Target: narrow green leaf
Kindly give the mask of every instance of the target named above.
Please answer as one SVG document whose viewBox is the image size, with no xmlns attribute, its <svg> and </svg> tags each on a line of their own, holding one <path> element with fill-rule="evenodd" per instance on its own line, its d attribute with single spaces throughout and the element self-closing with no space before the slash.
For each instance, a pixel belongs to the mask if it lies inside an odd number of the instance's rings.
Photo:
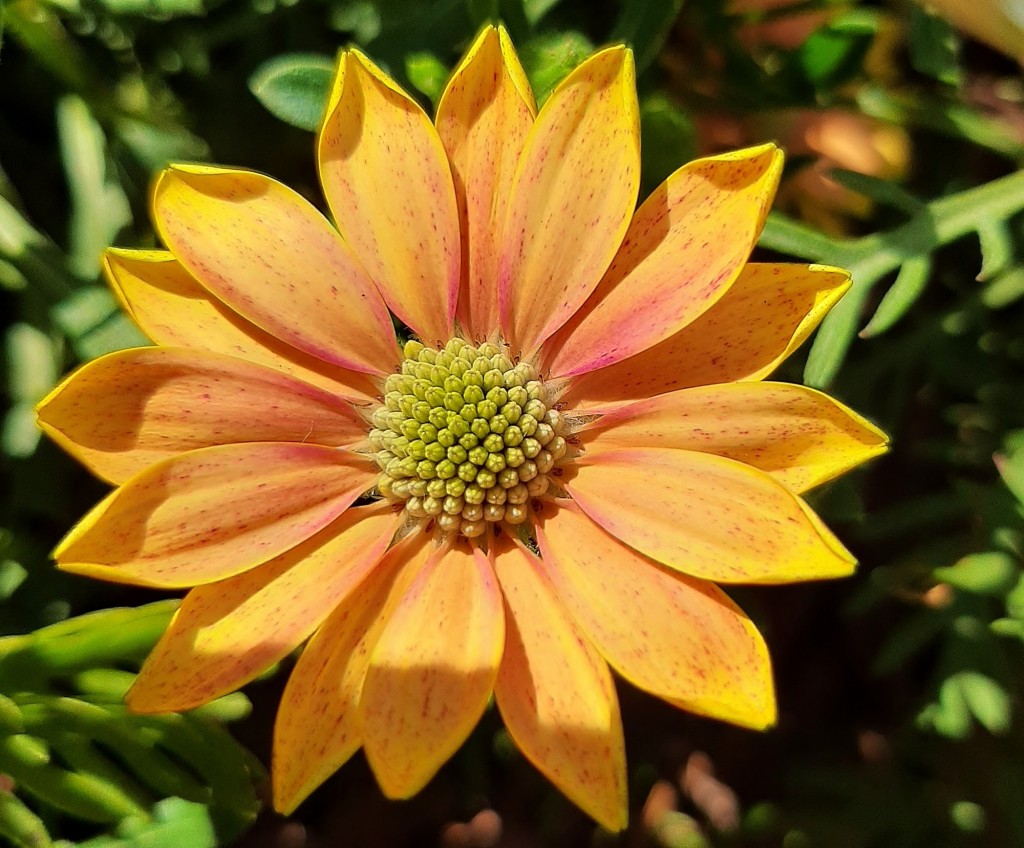
<svg viewBox="0 0 1024 848">
<path fill-rule="evenodd" d="M 917 6 L 912 6 L 910 16 L 910 24 L 908 40 L 911 64 L 917 71 L 949 85 L 959 85 L 962 80 L 962 72 L 958 62 L 959 40 L 956 33 L 947 21 L 933 12 Z"/>
<path fill-rule="evenodd" d="M 249 79 L 249 89 L 273 115 L 283 121 L 304 130 L 315 131 L 318 127 L 329 95 L 335 64 L 330 58 L 318 54 L 292 53 L 278 56 L 261 64 Z"/>
<path fill-rule="evenodd" d="M 932 262 L 929 254 L 909 258 L 902 266 L 893 284 L 882 298 L 872 318 L 859 334 L 861 338 L 871 338 L 887 331 L 906 315 L 925 291 L 932 269 Z"/>
<path fill-rule="evenodd" d="M 623 0 L 620 15 L 610 36 L 610 41 L 623 41 L 632 46 L 635 52 L 635 59 L 638 72 L 642 72 L 654 61 L 682 8 L 683 0 Z"/>
<path fill-rule="evenodd" d="M 14 848 L 48 848 L 53 844 L 42 820 L 11 793 L 0 790 L 0 836 L 7 840 Z"/>
<path fill-rule="evenodd" d="M 1024 296 L 1024 266 L 1015 266 L 988 282 L 982 290 L 981 295 L 981 302 L 990 309 L 1001 309 L 1014 303 Z"/>
</svg>

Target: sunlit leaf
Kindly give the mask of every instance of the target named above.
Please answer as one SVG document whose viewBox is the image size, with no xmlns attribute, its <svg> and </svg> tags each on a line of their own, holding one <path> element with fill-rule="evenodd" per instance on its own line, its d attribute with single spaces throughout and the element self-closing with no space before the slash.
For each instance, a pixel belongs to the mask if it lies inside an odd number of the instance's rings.
<svg viewBox="0 0 1024 848">
<path fill-rule="evenodd" d="M 278 56 L 261 64 L 249 79 L 249 88 L 261 103 L 277 118 L 301 129 L 312 131 L 317 129 L 326 104 L 334 71 L 334 62 L 328 57 L 316 54 L 295 53 Z"/>
</svg>

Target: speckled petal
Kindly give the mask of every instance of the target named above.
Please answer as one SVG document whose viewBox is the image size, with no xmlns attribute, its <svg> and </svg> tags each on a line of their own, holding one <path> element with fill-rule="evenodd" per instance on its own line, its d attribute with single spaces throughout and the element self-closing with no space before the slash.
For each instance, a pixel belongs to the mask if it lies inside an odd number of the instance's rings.
<svg viewBox="0 0 1024 848">
<path fill-rule="evenodd" d="M 506 644 L 495 690 L 496 700 L 508 732 L 525 756 L 572 801 L 610 832 L 624 829 L 627 820 L 626 773 L 624 742 L 616 691 L 606 662 L 578 628 L 562 605 L 542 563 L 533 555 L 505 539 L 498 539 L 495 566 L 506 601 Z"/>
<path fill-rule="evenodd" d="M 597 285 L 619 247 L 634 210 L 639 186 L 640 160 L 639 123 L 632 52 L 620 46 L 601 51 L 580 65 L 557 87 L 543 107 L 529 135 L 511 188 L 502 254 L 499 265 L 499 295 L 504 334 L 514 347 L 529 355 L 579 308 Z"/>
<path fill-rule="evenodd" d="M 803 386 L 777 383 L 756 382 L 724 384 L 680 390 L 617 408 L 595 422 L 581 436 L 587 453 L 634 447 L 674 448 L 722 455 L 766 471 L 797 494 L 836 477 L 886 450 L 887 436 L 851 410 L 826 395 Z"/>
<path fill-rule="evenodd" d="M 462 329 L 477 341 L 487 338 L 499 327 L 497 275 L 504 221 L 512 179 L 536 112 L 532 92 L 505 29 L 486 26 L 453 74 L 438 105 L 436 126 L 451 163 L 462 223 L 463 243 L 462 283 L 457 313 Z"/>
<path fill-rule="evenodd" d="M 391 549 L 366 579 L 344 601 L 313 636 L 297 662 L 282 695 L 274 733 L 272 766 L 274 809 L 289 815 L 300 803 L 356 752 L 364 740 L 358 707 L 371 652 L 399 600 L 424 563 L 432 547 L 426 534 L 415 533 Z"/>
<path fill-rule="evenodd" d="M 103 268 L 112 289 L 127 313 L 145 335 L 158 345 L 179 346 L 235 356 L 270 367 L 337 394 L 359 400 L 374 400 L 382 391 L 371 375 L 338 367 L 293 348 L 261 329 L 232 310 L 195 280 L 168 251 L 141 251 L 108 249 L 103 255 Z"/>
<path fill-rule="evenodd" d="M 600 407 L 616 401 L 641 399 L 669 391 L 707 384 L 763 379 L 804 342 L 825 315 L 850 287 L 849 273 L 829 267 L 779 264 L 749 264 L 721 299 L 688 326 L 650 349 L 610 366 L 574 377 L 562 399 L 572 408 Z"/>
<path fill-rule="evenodd" d="M 223 581 L 198 587 L 189 593 L 168 628 L 144 664 L 125 700 L 135 713 L 182 711 L 194 708 L 241 687 L 287 655 L 321 625 L 328 615 L 351 593 L 381 559 L 401 520 L 386 503 L 349 509 L 338 520 L 316 536 L 266 564 Z"/>
<path fill-rule="evenodd" d="M 605 451 L 582 457 L 565 480 L 572 497 L 586 513 L 612 535 L 642 553 L 680 572 L 704 579 L 730 583 L 779 583 L 847 576 L 854 570 L 855 560 L 820 523 L 813 520 L 803 502 L 769 474 L 731 459 L 692 451 L 649 447 Z"/>
<path fill-rule="evenodd" d="M 80 521 L 53 553 L 58 565 L 66 570 L 111 581 L 166 588 L 181 588 L 226 579 L 270 560 L 313 536 L 343 513 L 358 496 L 371 487 L 378 473 L 365 459 L 342 449 L 304 444 L 254 443 L 213 447 L 192 451 L 151 466 L 119 487 Z"/>
<path fill-rule="evenodd" d="M 672 174 L 638 209 L 610 269 L 585 304 L 545 346 L 543 354 L 548 371 L 555 376 L 571 376 L 607 366 L 652 347 L 685 327 L 722 297 L 739 274 L 759 236 L 782 171 L 783 155 L 773 144 L 694 161 Z"/>
<path fill-rule="evenodd" d="M 769 655 L 763 639 L 749 618 L 714 584 L 667 570 L 617 541 L 571 504 L 547 508 L 536 530 L 545 569 L 577 623 L 613 667 L 632 684 L 689 711 L 761 730 L 773 724 L 777 716 Z"/>
<path fill-rule="evenodd" d="M 201 351 L 164 347 L 118 351 L 95 360 L 78 369 L 38 405 L 39 423 L 43 430 L 93 472 L 116 485 L 160 460 L 201 447 L 244 442 L 303 442 L 333 446 L 347 446 L 366 438 L 366 426 L 351 404 L 337 396 L 275 370 L 233 357 Z"/>
<path fill-rule="evenodd" d="M 460 283 L 461 249 L 458 207 L 449 163 L 437 131 L 421 108 L 364 55 L 354 50 L 342 54 L 317 142 L 318 161 L 324 192 L 338 228 L 361 260 L 393 312 L 418 333 L 424 342 L 447 341 L 451 333 Z"/>
<path fill-rule="evenodd" d="M 397 605 L 372 653 L 360 703 L 366 757 L 384 793 L 391 798 L 406 798 L 420 791 L 460 746 L 480 719 L 492 692 L 504 643 L 505 625 L 501 596 L 490 563 L 482 552 L 463 542 L 436 550 Z"/>
<path fill-rule="evenodd" d="M 177 259 L 210 291 L 250 321 L 295 348 L 337 366 L 376 374 L 389 373 L 397 364 L 398 354 L 389 313 L 369 277 L 349 249 L 320 213 L 300 195 L 275 180 L 254 172 L 197 165 L 175 165 L 162 172 L 153 187 L 153 220 L 162 238 Z"/>
</svg>

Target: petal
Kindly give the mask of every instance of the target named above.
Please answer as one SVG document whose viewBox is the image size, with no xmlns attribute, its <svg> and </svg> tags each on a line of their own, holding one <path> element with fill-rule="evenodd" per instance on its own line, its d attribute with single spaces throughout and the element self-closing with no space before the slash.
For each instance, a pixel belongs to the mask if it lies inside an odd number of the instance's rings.
<svg viewBox="0 0 1024 848">
<path fill-rule="evenodd" d="M 548 509 L 536 528 L 545 569 L 577 623 L 613 667 L 632 684 L 692 712 L 760 729 L 773 725 L 777 717 L 770 660 L 764 640 L 748 617 L 712 583 L 669 571 L 615 540 L 571 503 Z"/>
<path fill-rule="evenodd" d="M 463 241 L 463 275 L 458 307 L 459 322 L 472 339 L 488 338 L 499 326 L 497 279 L 499 253 L 512 178 L 536 113 L 533 94 L 505 29 L 486 26 L 452 76 L 438 106 L 436 126 L 451 163 L 462 225 Z"/>
<path fill-rule="evenodd" d="M 430 552 L 427 535 L 417 532 L 391 549 L 367 578 L 344 601 L 313 636 L 297 662 L 284 691 L 275 725 L 272 762 L 274 807 L 281 813 L 290 814 L 301 802 L 354 754 L 363 741 L 362 725 L 358 709 L 371 651 L 398 601 Z"/>
<path fill-rule="evenodd" d="M 259 327 L 299 350 L 335 365 L 369 373 L 384 374 L 397 367 L 398 351 L 390 318 L 369 277 L 324 217 L 302 196 L 269 177 L 254 172 L 195 165 L 173 165 L 159 176 L 153 189 L 153 218 L 161 237 L 184 267 L 218 298 Z"/>
<path fill-rule="evenodd" d="M 615 260 L 588 301 L 545 346 L 544 356 L 549 371 L 556 376 L 576 375 L 609 365 L 652 347 L 685 327 L 720 299 L 740 273 L 759 235 L 782 173 L 783 154 L 770 144 L 741 151 L 698 160 L 676 171 L 647 199 L 636 213 Z"/>
<path fill-rule="evenodd" d="M 495 689 L 496 700 L 508 732 L 525 756 L 574 803 L 610 832 L 624 829 L 627 819 L 625 751 L 617 694 L 606 662 L 569 617 L 538 558 L 506 541 L 498 543 L 495 566 L 507 606 L 505 650 Z"/>
<path fill-rule="evenodd" d="M 770 475 L 735 460 L 691 451 L 647 447 L 600 452 L 577 460 L 573 475 L 565 478 L 566 488 L 587 515 L 624 543 L 670 567 L 690 575 L 720 582 L 751 583 L 778 583 L 846 576 L 854 571 L 855 561 L 826 529 L 808 516 L 809 508 Z"/>
<path fill-rule="evenodd" d="M 620 46 L 605 49 L 580 65 L 554 91 L 542 109 L 530 133 L 511 187 L 498 277 L 501 315 L 506 337 L 517 348 L 528 355 L 563 324 L 589 296 L 609 266 L 623 238 L 636 203 L 640 169 L 639 122 L 632 51 Z"/>
<path fill-rule="evenodd" d="M 801 344 L 850 286 L 850 275 L 843 270 L 818 266 L 750 264 L 718 302 L 681 331 L 651 348 L 614 365 L 573 378 L 563 398 L 568 406 L 577 408 L 603 405 L 614 401 L 640 399 L 673 390 L 708 384 L 763 379 Z"/>
<path fill-rule="evenodd" d="M 731 383 L 680 390 L 617 408 L 600 418 L 581 435 L 587 453 L 633 447 L 671 448 L 715 454 L 737 460 L 767 472 L 797 494 L 836 477 L 886 450 L 887 436 L 851 410 L 826 395 L 803 386 L 778 383 Z"/>
<path fill-rule="evenodd" d="M 313 536 L 340 515 L 361 494 L 371 487 L 378 473 L 364 458 L 341 449 L 305 444 L 255 443 L 205 448 L 177 456 L 150 467 L 113 492 L 78 523 L 53 553 L 61 569 L 112 581 L 164 588 L 181 588 L 226 579 L 272 559 Z"/>
<path fill-rule="evenodd" d="M 135 713 L 184 711 L 204 704 L 241 687 L 280 660 L 316 630 L 329 614 L 355 589 L 382 557 L 401 520 L 386 504 L 348 509 L 338 520 L 316 536 L 266 564 L 230 578 L 191 590 L 144 665 L 125 700 Z"/>
<path fill-rule="evenodd" d="M 391 798 L 407 798 L 419 791 L 462 744 L 482 716 L 493 689 L 506 633 L 501 596 L 490 564 L 484 554 L 464 543 L 435 550 L 395 609 L 373 651 L 360 702 L 366 756 L 384 793 Z"/>
<path fill-rule="evenodd" d="M 230 356 L 175 348 L 154 347 L 120 351 L 103 356 L 78 369 L 38 405 L 39 425 L 64 448 L 104 479 L 118 484 L 156 462 L 187 451 L 220 444 L 271 441 L 291 441 L 334 446 L 349 445 L 366 438 L 366 426 L 350 403 L 328 392 L 274 370 Z M 254 416 L 253 409 L 259 408 L 263 414 Z"/>
<path fill-rule="evenodd" d="M 136 251 L 108 249 L 103 256 L 104 270 L 114 292 L 131 318 L 148 337 L 158 345 L 186 347 L 235 356 L 270 367 L 344 396 L 360 399 L 376 399 L 382 391 L 370 375 L 337 367 L 293 348 L 246 320 L 205 289 L 166 251 Z"/>
<path fill-rule="evenodd" d="M 324 191 L 338 228 L 359 257 L 393 312 L 418 333 L 423 342 L 447 341 L 451 333 L 460 280 L 461 250 L 458 210 L 449 162 L 435 128 L 424 111 L 364 55 L 354 50 L 341 55 L 326 114 L 317 140 L 318 162 Z"/>
</svg>

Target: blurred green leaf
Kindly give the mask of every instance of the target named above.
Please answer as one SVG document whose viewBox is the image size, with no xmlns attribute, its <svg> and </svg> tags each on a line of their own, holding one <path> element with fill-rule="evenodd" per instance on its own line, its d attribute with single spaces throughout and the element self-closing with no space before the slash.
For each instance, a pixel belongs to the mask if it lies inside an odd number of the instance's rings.
<svg viewBox="0 0 1024 848">
<path fill-rule="evenodd" d="M 356 42 L 365 45 L 372 41 L 380 34 L 382 27 L 381 11 L 376 4 L 367 0 L 343 0 L 331 7 L 331 26 L 338 31 L 351 32 Z"/>
<path fill-rule="evenodd" d="M 633 48 L 638 73 L 644 71 L 656 58 L 683 5 L 683 0 L 626 0 L 622 5 L 620 16 L 613 29 L 609 41 L 624 41 Z"/>
<path fill-rule="evenodd" d="M 435 103 L 440 98 L 449 74 L 449 69 L 432 53 L 428 51 L 420 51 L 407 54 L 405 64 L 406 75 L 413 86 Z"/>
<path fill-rule="evenodd" d="M 908 39 L 911 63 L 916 70 L 949 85 L 959 85 L 962 79 L 962 73 L 958 61 L 959 41 L 956 33 L 947 21 L 932 11 L 921 7 L 913 6 L 910 13 L 910 25 Z"/>
<path fill-rule="evenodd" d="M 932 262 L 929 255 L 911 256 L 903 264 L 893 284 L 883 297 L 871 319 L 860 333 L 860 337 L 866 339 L 882 334 L 890 329 L 909 312 L 924 292 L 931 274 Z"/>
<path fill-rule="evenodd" d="M 543 103 L 557 84 L 572 70 L 594 51 L 594 46 L 590 40 L 576 29 L 562 32 L 552 32 L 539 35 L 531 39 L 520 47 L 519 55 L 536 97 L 539 106 Z"/>
<path fill-rule="evenodd" d="M 1003 480 L 1018 501 L 1024 504 L 1024 448 L 1018 447 L 1013 453 L 1005 457 L 997 457 L 997 467 Z"/>
<path fill-rule="evenodd" d="M 982 281 L 990 280 L 1006 270 L 1012 260 L 1015 251 L 1013 237 L 1006 221 L 997 220 L 979 222 L 978 233 L 982 255 L 982 267 L 977 278 Z"/>
<path fill-rule="evenodd" d="M 1009 306 L 1024 297 L 1024 266 L 1015 266 L 1000 274 L 986 284 L 981 293 L 981 302 L 990 309 L 999 309 Z"/>
<path fill-rule="evenodd" d="M 697 152 L 696 128 L 691 117 L 663 93 L 659 92 L 641 98 L 640 103 L 641 135 L 644 147 L 642 163 L 642 175 L 646 195 L 684 163 L 696 158 Z"/>
<path fill-rule="evenodd" d="M 14 795 L 0 788 L 0 837 L 6 839 L 13 848 L 49 848 L 53 843 L 42 820 Z"/>
<path fill-rule="evenodd" d="M 168 798 L 154 806 L 152 820 L 128 820 L 119 825 L 113 835 L 100 837 L 80 843 L 78 848 L 213 848 L 224 843 L 219 840 L 208 810 L 205 806 L 178 798 Z"/>
<path fill-rule="evenodd" d="M 987 551 L 968 555 L 962 558 L 952 566 L 937 568 L 933 572 L 936 579 L 943 581 L 956 588 L 980 594 L 995 595 L 1002 595 L 1016 582 L 1020 574 L 1020 568 L 1014 559 L 1006 553 L 995 551 Z"/>
<path fill-rule="evenodd" d="M 989 677 L 977 671 L 967 670 L 959 673 L 953 678 L 962 691 L 965 702 L 977 721 L 991 733 L 1002 734 L 1009 730 L 1011 723 L 1011 708 L 1009 696 L 1001 685 Z"/>
<path fill-rule="evenodd" d="M 835 16 L 805 39 L 793 54 L 792 64 L 815 89 L 833 88 L 851 79 L 861 71 L 863 60 L 878 30 L 879 20 L 877 13 L 867 9 L 854 9 Z"/>
<path fill-rule="evenodd" d="M 304 130 L 315 131 L 318 127 L 326 105 L 336 64 L 326 56 L 304 53 L 293 53 L 278 56 L 261 64 L 249 79 L 249 89 L 273 115 L 283 121 Z"/>
</svg>

